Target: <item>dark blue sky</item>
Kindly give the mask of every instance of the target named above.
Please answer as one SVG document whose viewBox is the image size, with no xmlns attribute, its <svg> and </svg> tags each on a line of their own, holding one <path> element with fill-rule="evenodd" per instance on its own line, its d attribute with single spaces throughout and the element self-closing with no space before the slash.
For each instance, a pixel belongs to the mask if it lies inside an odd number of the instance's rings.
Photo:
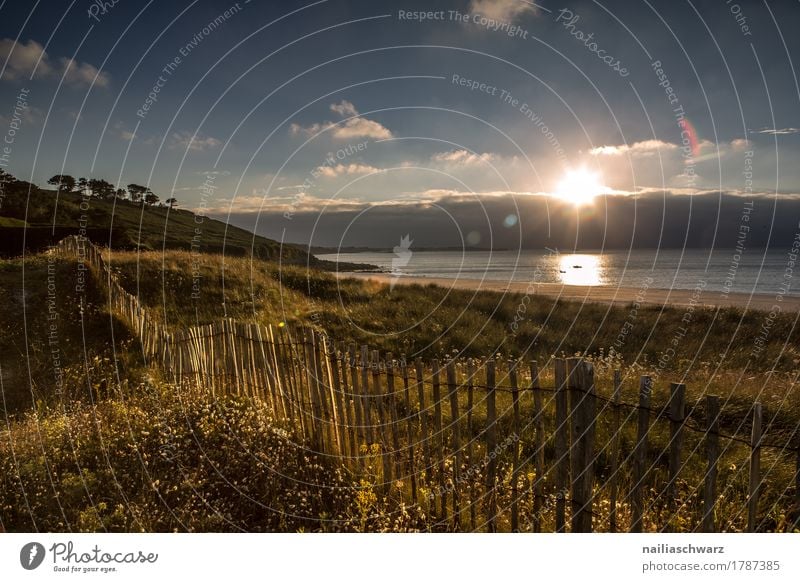
<svg viewBox="0 0 800 582">
<path fill-rule="evenodd" d="M 411 205 L 466 198 L 491 201 L 501 197 L 562 192 L 569 172 L 594 177 L 585 184 L 607 194 L 666 192 L 666 197 L 717 191 L 758 197 L 799 193 L 800 94 L 792 61 L 800 61 L 797 2 L 656 1 L 539 3 L 537 7 L 523 0 L 258 2 L 140 2 L 121 0 L 103 14 L 94 2 L 25 2 L 5 1 L 0 9 L 0 113 L 3 133 L 10 125 L 19 93 L 27 90 L 27 108 L 6 165 L 16 176 L 41 183 L 57 172 L 104 177 L 116 183 L 145 182 L 165 198 L 172 193 L 187 207 L 241 216 L 259 212 L 270 216 L 319 211 L 359 212 L 382 202 L 402 200 Z M 438 19 L 421 22 L 400 14 L 434 10 Z M 486 86 L 472 90 L 454 81 L 454 75 Z M 204 195 L 199 188 L 212 175 L 213 195 Z M 153 87 L 158 88 L 157 100 L 142 110 Z M 681 149 L 687 137 L 693 141 L 688 155 Z M 682 107 L 687 123 L 681 124 L 675 107 Z M 168 75 L 163 68 L 181 58 Z M 742 172 L 752 169 L 752 182 Z"/>
</svg>

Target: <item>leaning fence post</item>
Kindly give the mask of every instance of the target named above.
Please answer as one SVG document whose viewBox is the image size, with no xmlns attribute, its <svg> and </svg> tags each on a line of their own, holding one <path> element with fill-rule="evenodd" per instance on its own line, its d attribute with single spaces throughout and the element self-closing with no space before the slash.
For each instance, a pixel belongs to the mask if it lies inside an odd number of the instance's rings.
<svg viewBox="0 0 800 582">
<path fill-rule="evenodd" d="M 568 488 L 569 474 L 568 429 L 568 412 L 567 375 L 566 360 L 559 358 L 554 361 L 556 412 L 555 447 L 556 477 L 556 497 L 555 520 L 556 532 L 564 532 L 566 520 L 566 493 Z"/>
<path fill-rule="evenodd" d="M 760 473 L 762 426 L 762 406 L 760 402 L 755 402 L 753 409 L 753 420 L 751 436 L 750 472 L 749 479 L 748 514 L 748 532 L 755 532 L 757 528 L 757 514 L 761 480 Z"/>
<path fill-rule="evenodd" d="M 489 359 L 486 363 L 487 409 L 486 444 L 486 453 L 488 457 L 486 492 L 487 500 L 487 528 L 490 533 L 496 532 L 497 497 L 495 488 L 497 463 L 496 458 L 496 404 L 495 381 L 495 363 L 493 359 Z"/>
<path fill-rule="evenodd" d="M 669 414 L 670 422 L 669 478 L 666 490 L 669 513 L 667 527 L 668 531 L 675 531 L 670 522 L 674 519 L 677 506 L 677 480 L 681 465 L 681 454 L 683 431 L 683 425 L 685 418 L 685 385 L 681 383 L 671 383 L 670 388 L 670 410 Z"/>
<path fill-rule="evenodd" d="M 640 381 L 638 415 L 637 442 L 634 454 L 634 483 L 631 497 L 632 505 L 632 515 L 631 532 L 641 533 L 643 524 L 643 496 L 647 457 L 650 405 L 650 398 L 652 390 L 652 379 L 648 376 L 641 376 Z"/>
<path fill-rule="evenodd" d="M 719 418 L 720 410 L 719 397 L 710 394 L 706 398 L 706 422 L 707 426 L 706 437 L 706 452 L 708 464 L 704 485 L 702 532 L 714 532 L 715 528 L 714 512 L 716 491 L 716 484 L 718 472 L 719 444 Z"/>
</svg>

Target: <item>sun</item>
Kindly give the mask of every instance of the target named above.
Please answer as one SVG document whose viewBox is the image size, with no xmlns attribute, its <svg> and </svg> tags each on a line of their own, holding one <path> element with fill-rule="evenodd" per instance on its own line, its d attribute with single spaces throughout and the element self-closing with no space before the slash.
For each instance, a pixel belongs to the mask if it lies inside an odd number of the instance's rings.
<svg viewBox="0 0 800 582">
<path fill-rule="evenodd" d="M 594 201 L 595 197 L 606 190 L 598 174 L 589 171 L 583 168 L 567 171 L 559 183 L 553 195 L 576 206 L 581 206 L 590 204 Z"/>
</svg>

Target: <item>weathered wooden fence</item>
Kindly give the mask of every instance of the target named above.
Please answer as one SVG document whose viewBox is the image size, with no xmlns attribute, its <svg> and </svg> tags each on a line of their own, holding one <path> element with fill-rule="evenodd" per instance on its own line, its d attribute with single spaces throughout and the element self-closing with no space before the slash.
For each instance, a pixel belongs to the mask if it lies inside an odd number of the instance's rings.
<svg viewBox="0 0 800 582">
<path fill-rule="evenodd" d="M 800 447 L 796 446 L 797 426 L 779 444 L 765 440 L 763 407 L 756 401 L 732 435 L 720 430 L 721 421 L 726 419 L 717 396 L 707 395 L 687 411 L 686 386 L 673 383 L 663 405 L 653 405 L 656 384 L 646 375 L 638 379 L 638 404 L 624 403 L 621 394 L 627 380 L 616 370 L 608 396 L 598 393 L 593 363 L 581 358 L 554 359 L 540 370 L 536 362 L 465 359 L 424 362 L 335 341 L 313 329 L 265 326 L 228 320 L 171 332 L 153 317 L 119 282 L 92 244 L 72 237 L 62 240 L 55 251 L 90 264 L 108 285 L 110 307 L 127 320 L 141 340 L 145 355 L 179 385 L 199 386 L 215 395 L 236 394 L 264 401 L 276 419 L 292 428 L 316 451 L 335 458 L 390 495 L 400 496 L 434 514 L 443 528 L 456 531 L 680 531 L 716 531 L 738 526 L 749 531 L 796 528 L 800 507 Z M 776 499 L 760 504 L 760 496 L 767 479 L 779 493 Z M 724 521 L 718 510 L 730 495 L 740 502 L 726 508 Z M 744 462 L 742 469 L 722 465 L 728 456 Z M 787 525 L 779 526 L 772 517 L 776 512 L 789 516 Z M 770 450 L 769 466 L 762 470 L 762 453 Z M 789 483 L 772 483 L 780 475 L 789 475 Z M 749 425 L 750 438 L 737 436 Z"/>
</svg>

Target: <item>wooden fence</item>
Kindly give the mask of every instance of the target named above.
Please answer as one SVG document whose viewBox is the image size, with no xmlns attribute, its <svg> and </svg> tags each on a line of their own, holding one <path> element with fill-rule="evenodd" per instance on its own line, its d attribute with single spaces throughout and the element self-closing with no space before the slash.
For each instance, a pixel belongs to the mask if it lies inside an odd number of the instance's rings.
<svg viewBox="0 0 800 582">
<path fill-rule="evenodd" d="M 215 395 L 235 394 L 263 401 L 277 420 L 294 430 L 312 448 L 339 461 L 385 493 L 424 507 L 448 531 L 692 531 L 797 529 L 800 512 L 800 447 L 796 446 L 797 426 L 777 444 L 766 440 L 762 405 L 756 401 L 731 435 L 720 430 L 721 423 L 728 420 L 717 396 L 709 395 L 689 406 L 685 384 L 672 383 L 661 405 L 653 404 L 656 385 L 648 375 L 638 379 L 638 403 L 622 402 L 623 387 L 631 381 L 615 370 L 607 395 L 599 394 L 592 362 L 579 358 L 554 359 L 540 369 L 535 362 L 465 359 L 425 362 L 336 341 L 310 328 L 273 327 L 229 320 L 170 332 L 122 287 L 93 244 L 73 237 L 62 240 L 54 251 L 90 264 L 107 286 L 110 307 L 127 320 L 141 341 L 145 355 L 179 385 L 199 386 Z M 767 482 L 776 493 L 763 503 L 760 496 Z M 766 470 L 761 466 L 764 452 L 770 452 Z M 781 526 L 773 516 L 784 515 L 788 521 Z M 749 439 L 737 436 L 749 426 Z M 734 458 L 741 467 L 724 464 Z"/>
</svg>

